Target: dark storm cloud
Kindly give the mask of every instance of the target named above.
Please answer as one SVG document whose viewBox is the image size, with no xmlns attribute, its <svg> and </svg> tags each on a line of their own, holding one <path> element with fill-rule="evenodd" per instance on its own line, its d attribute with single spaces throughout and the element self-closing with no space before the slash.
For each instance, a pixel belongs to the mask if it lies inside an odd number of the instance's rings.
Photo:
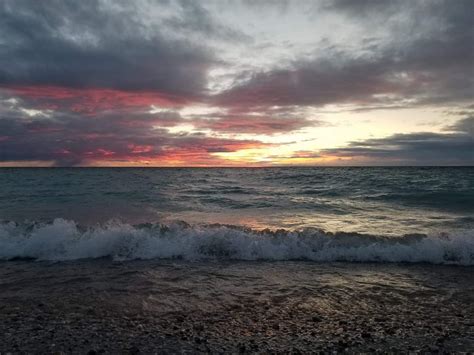
<svg viewBox="0 0 474 355">
<path fill-rule="evenodd" d="M 350 13 L 349 19 L 365 27 L 369 34 L 371 24 L 377 20 L 390 31 L 388 39 L 373 38 L 364 42 L 358 50 L 330 45 L 322 43 L 319 51 L 326 54 L 311 59 L 295 60 L 287 67 L 257 72 L 243 82 L 237 80 L 233 87 L 217 95 L 215 99 L 220 105 L 262 107 L 270 105 L 307 105 L 318 106 L 335 103 L 348 103 L 360 105 L 384 105 L 400 103 L 406 106 L 424 104 L 442 104 L 472 101 L 474 89 L 474 13 L 471 1 L 434 1 L 428 2 L 368 1 L 337 1 L 331 4 L 331 9 L 341 14 Z M 410 18 L 408 22 L 413 28 L 397 28 L 398 24 L 391 26 L 391 16 Z"/>
<path fill-rule="evenodd" d="M 57 0 L 42 1 L 28 0 L 4 0 L 0 4 L 0 86 L 21 86 L 25 85 L 46 86 L 56 86 L 74 88 L 109 88 L 123 90 L 150 90 L 162 92 L 166 94 L 196 97 L 205 93 L 207 71 L 217 60 L 212 50 L 201 43 L 197 44 L 164 33 L 162 23 L 144 23 L 139 8 L 140 3 L 120 1 L 114 2 L 94 0 L 87 1 Z M 193 12 L 200 8 L 196 5 L 184 14 L 193 18 Z"/>
<path fill-rule="evenodd" d="M 474 165 L 474 117 L 468 117 L 459 121 L 455 124 L 445 129 L 454 133 L 432 133 L 428 132 L 404 134 L 396 134 L 386 138 L 374 139 L 352 142 L 346 148 L 326 149 L 321 151 L 322 155 L 326 155 L 348 158 L 369 158 L 369 163 L 389 165 L 391 164 L 416 165 Z"/>
</svg>

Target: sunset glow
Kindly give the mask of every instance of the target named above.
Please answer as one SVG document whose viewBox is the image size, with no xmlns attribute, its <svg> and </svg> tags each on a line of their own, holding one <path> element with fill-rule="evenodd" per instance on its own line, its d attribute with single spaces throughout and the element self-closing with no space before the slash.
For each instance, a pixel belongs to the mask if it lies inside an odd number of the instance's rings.
<svg viewBox="0 0 474 355">
<path fill-rule="evenodd" d="M 144 1 L 117 3 L 102 1 L 55 7 L 47 2 L 38 2 L 33 6 L 5 2 L 0 5 L 2 20 L 0 30 L 0 166 L 267 166 L 292 165 L 474 165 L 473 123 L 474 36 L 468 3 L 463 1 L 391 2 L 385 6 L 365 6 L 365 1 L 321 1 L 230 2 L 225 5 L 218 1 L 160 3 Z M 38 12 L 45 15 L 21 30 L 16 25 Z M 81 10 L 82 17 L 71 16 Z"/>
</svg>

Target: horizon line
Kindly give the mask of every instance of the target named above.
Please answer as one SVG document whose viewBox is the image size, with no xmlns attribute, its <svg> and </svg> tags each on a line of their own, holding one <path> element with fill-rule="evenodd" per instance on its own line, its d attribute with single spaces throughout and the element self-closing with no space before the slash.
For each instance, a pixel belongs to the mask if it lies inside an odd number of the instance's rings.
<svg viewBox="0 0 474 355">
<path fill-rule="evenodd" d="M 140 169 L 144 168 L 149 169 L 261 169 L 284 168 L 424 168 L 428 167 L 449 168 L 465 168 L 467 167 L 474 168 L 474 164 L 472 165 L 285 165 L 263 166 L 234 166 L 236 165 L 228 166 L 12 166 L 0 166 L 0 169 Z"/>
</svg>

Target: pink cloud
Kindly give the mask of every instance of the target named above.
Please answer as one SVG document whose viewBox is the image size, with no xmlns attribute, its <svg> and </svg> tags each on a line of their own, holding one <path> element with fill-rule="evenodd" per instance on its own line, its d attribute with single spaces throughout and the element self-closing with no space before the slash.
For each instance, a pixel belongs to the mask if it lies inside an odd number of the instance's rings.
<svg viewBox="0 0 474 355">
<path fill-rule="evenodd" d="M 50 109 L 56 110 L 60 108 L 83 114 L 92 114 L 98 111 L 111 110 L 122 108 L 143 107 L 147 107 L 154 105 L 161 107 L 180 107 L 192 101 L 190 99 L 153 91 L 127 91 L 111 89 L 91 88 L 78 89 L 55 86 L 9 86 L 5 88 L 18 96 L 32 100 L 37 104 L 37 108 Z"/>
</svg>

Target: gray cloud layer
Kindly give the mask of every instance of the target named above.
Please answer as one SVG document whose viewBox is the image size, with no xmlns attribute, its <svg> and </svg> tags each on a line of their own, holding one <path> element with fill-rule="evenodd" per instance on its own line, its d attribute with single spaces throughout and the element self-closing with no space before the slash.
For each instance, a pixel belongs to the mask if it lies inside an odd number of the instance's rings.
<svg viewBox="0 0 474 355">
<path fill-rule="evenodd" d="M 405 134 L 396 134 L 385 138 L 364 140 L 350 143 L 347 147 L 341 148 L 323 150 L 322 152 L 329 155 L 350 158 L 363 157 L 369 159 L 369 163 L 383 165 L 396 165 L 400 164 L 405 165 L 474 165 L 474 116 L 461 119 L 454 125 L 447 127 L 446 130 L 453 133 L 432 133 L 428 132 Z"/>
<path fill-rule="evenodd" d="M 443 0 L 421 1 L 399 0 L 350 0 L 318 1 L 308 7 L 315 11 L 307 15 L 336 14 L 345 23 L 357 24 L 367 36 L 356 49 L 351 43 L 335 45 L 324 40 L 288 63 L 258 71 L 251 67 L 239 72 L 239 63 L 228 63 L 216 48 L 254 43 L 254 39 L 244 30 L 236 29 L 220 21 L 202 2 L 187 0 L 172 1 L 162 0 L 113 1 L 101 0 L 76 1 L 72 0 L 2 0 L 0 4 L 0 87 L 5 97 L 0 97 L 0 161 L 51 160 L 60 165 L 75 165 L 91 159 L 112 159 L 161 158 L 173 153 L 188 155 L 213 162 L 209 153 L 233 151 L 243 148 L 263 146 L 260 142 L 216 138 L 216 134 L 236 135 L 253 133 L 270 135 L 294 131 L 321 124 L 302 115 L 302 106 L 323 106 L 329 104 L 353 104 L 356 110 L 390 107 L 402 108 L 417 105 L 448 105 L 455 109 L 472 102 L 474 90 L 474 14 L 472 0 Z M 320 153 L 342 156 L 360 156 L 382 162 L 401 161 L 417 164 L 473 164 L 472 118 L 466 118 L 447 128 L 445 133 L 396 134 L 387 138 L 353 142 L 345 148 L 327 150 Z M 209 72 L 225 64 L 233 70 L 234 85 L 212 96 L 208 93 Z M 269 6 L 282 16 L 301 6 L 299 1 L 260 2 L 242 1 L 264 16 Z M 188 121 L 172 110 L 190 102 L 207 103 L 223 114 L 188 116 Z M 165 128 L 187 123 L 213 134 L 171 134 Z M 51 109 L 47 115 L 32 117 L 24 109 Z M 154 115 L 148 113 L 152 103 L 170 109 Z M 385 29 L 385 35 L 372 35 L 372 27 Z M 317 153 L 303 151 L 297 157 L 319 156 Z M 7 102 L 6 97 L 16 97 L 18 104 Z"/>
<path fill-rule="evenodd" d="M 85 1 L 70 1 L 52 0 L 48 1 L 4 0 L 0 4 L 0 85 L 50 85 L 79 88 L 97 87 L 125 90 L 155 90 L 175 95 L 198 96 L 204 94 L 207 71 L 217 60 L 212 50 L 203 44 L 198 44 L 164 35 L 160 29 L 159 24 L 147 24 L 142 21 L 138 2 L 111 2 L 95 0 Z M 195 17 L 192 27 L 199 26 Z M 205 30 L 210 31 L 214 28 L 210 24 Z M 194 4 L 195 10 L 200 8 Z"/>
<path fill-rule="evenodd" d="M 474 89 L 474 14 L 472 0 L 419 2 L 407 1 L 343 1 L 330 2 L 324 9 L 346 15 L 346 21 L 352 21 L 366 27 L 367 36 L 375 22 L 385 25 L 390 32 L 387 38 L 368 38 L 358 50 L 328 45 L 323 56 L 318 56 L 311 59 L 297 59 L 287 68 L 271 69 L 254 74 L 247 81 L 239 82 L 228 90 L 216 96 L 216 102 L 222 105 L 256 107 L 278 104 L 283 105 L 307 105 L 318 106 L 337 103 L 349 103 L 364 105 L 401 103 L 405 105 L 424 104 L 442 104 L 472 101 Z M 392 24 L 391 17 L 407 19 L 403 21 L 414 28 L 400 28 Z"/>
</svg>

